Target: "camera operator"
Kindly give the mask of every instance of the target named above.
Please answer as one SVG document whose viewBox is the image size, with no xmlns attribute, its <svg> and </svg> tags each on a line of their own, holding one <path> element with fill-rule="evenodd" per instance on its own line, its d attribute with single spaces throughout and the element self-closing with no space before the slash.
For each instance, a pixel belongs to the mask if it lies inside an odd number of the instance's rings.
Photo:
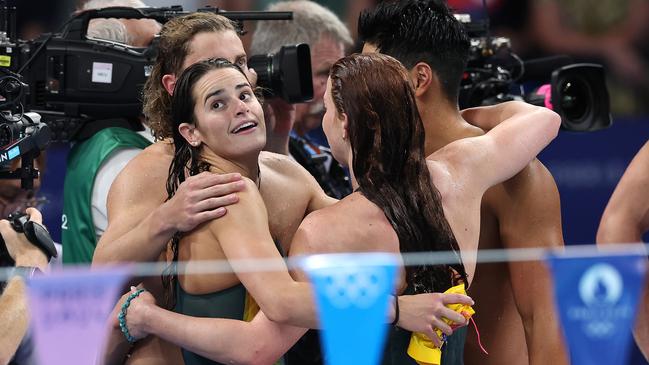
<svg viewBox="0 0 649 365">
<path fill-rule="evenodd" d="M 62 242 L 65 249 L 64 263 L 90 263 L 98 240 L 106 229 L 107 223 L 106 203 L 109 189 L 113 181 L 126 164 L 142 150 L 153 142 L 153 137 L 148 127 L 137 121 L 117 121 L 118 125 L 111 121 L 93 121 L 89 123 L 105 123 L 112 126 L 100 130 L 87 139 L 78 142 L 72 149 L 68 158 L 68 166 L 64 186 L 64 200 L 62 232 Z M 87 37 L 112 41 L 139 47 L 147 46 L 160 29 L 160 25 L 152 19 L 91 19 L 88 29 Z M 141 0 L 91 0 L 84 4 L 82 10 L 87 10 L 112 6 L 147 7 Z M 144 130 L 138 131 L 128 128 L 131 124 Z"/>
<path fill-rule="evenodd" d="M 438 0 L 409 0 L 399 2 L 382 3 L 374 9 L 363 12 L 359 20 L 359 36 L 365 41 L 363 52 L 381 52 L 397 58 L 410 70 L 417 104 L 425 129 L 425 152 L 428 156 L 453 141 L 484 134 L 484 130 L 469 124 L 477 115 L 461 114 L 458 107 L 459 88 L 468 61 L 470 42 L 463 25 L 454 16 L 443 2 Z M 553 305 L 549 273 L 542 262 L 512 262 L 495 264 L 478 264 L 469 293 L 475 299 L 477 312 L 489 314 L 475 317 L 479 329 L 488 334 L 485 343 L 490 355 L 482 355 L 474 335 L 469 337 L 464 353 L 468 364 L 503 364 L 542 363 L 563 364 L 567 362 Z M 489 189 L 484 195 L 482 201 L 479 249 L 539 247 L 557 247 L 563 245 L 559 194 L 553 177 L 541 162 L 536 159 L 511 179 Z M 462 349 L 450 349 L 446 351 L 458 351 L 462 357 Z M 469 251 L 460 245 L 463 255 Z"/>
<path fill-rule="evenodd" d="M 42 272 L 46 270 L 48 263 L 48 259 L 44 253 L 30 242 L 24 234 L 16 232 L 8 221 L 4 219 L 0 221 L 0 232 L 5 243 L 8 253 L 15 262 L 13 277 L 9 279 L 0 299 L 0 320 L 2 324 L 0 328 L 0 364 L 7 364 L 13 357 L 27 331 L 29 319 L 28 314 L 26 291 L 24 278 L 29 276 L 38 271 Z M 41 224 L 42 220 L 40 212 L 34 208 L 29 208 L 25 211 L 30 217 L 30 221 Z M 32 363 L 27 360 L 32 354 L 26 351 L 14 359 L 15 363 Z"/>
<path fill-rule="evenodd" d="M 316 3 L 304 0 L 279 2 L 270 6 L 267 11 L 293 11 L 293 21 L 259 21 L 253 35 L 251 49 L 252 54 L 261 54 L 276 53 L 282 45 L 306 43 L 310 46 L 313 89 L 313 101 L 292 106 L 277 98 L 269 100 L 265 108 L 267 128 L 267 144 L 265 150 L 291 156 L 316 178 L 321 187 L 329 196 L 339 199 L 351 193 L 351 185 L 339 163 L 333 158 L 329 149 L 310 139 L 307 133 L 321 126 L 323 111 L 323 98 L 329 70 L 333 63 L 344 56 L 346 47 L 352 43 L 349 31 L 334 13 Z"/>
</svg>

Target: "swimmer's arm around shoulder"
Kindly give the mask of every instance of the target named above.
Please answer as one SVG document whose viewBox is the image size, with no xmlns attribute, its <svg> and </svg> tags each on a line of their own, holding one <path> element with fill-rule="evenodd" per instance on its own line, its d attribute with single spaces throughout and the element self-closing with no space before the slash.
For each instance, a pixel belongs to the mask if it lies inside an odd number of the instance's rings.
<svg viewBox="0 0 649 365">
<path fill-rule="evenodd" d="M 506 102 L 495 105 L 469 108 L 460 111 L 461 116 L 469 123 L 486 131 L 488 131 L 504 121 L 518 114 L 527 113 L 535 110 L 539 107 L 530 104 L 518 101 L 513 101 L 509 102 Z"/>
<path fill-rule="evenodd" d="M 153 261 L 157 259 L 175 232 L 180 231 L 187 231 L 208 220 L 219 218 L 227 212 L 225 206 L 236 202 L 237 198 L 234 193 L 243 187 L 239 174 L 214 174 L 206 172 L 190 177 L 180 185 L 173 198 L 165 202 L 167 194 L 165 188 L 168 166 L 161 164 L 151 164 L 144 158 L 138 156 L 128 164 L 112 185 L 107 200 L 108 218 L 108 227 L 98 243 L 93 259 L 94 264 L 128 261 Z"/>
<path fill-rule="evenodd" d="M 279 324 L 270 320 L 260 311 L 251 322 L 218 318 L 200 318 L 180 314 L 152 305 L 147 309 L 145 318 L 146 332 L 160 337 L 183 348 L 215 361 L 228 364 L 247 365 L 272 364 L 291 348 L 307 330 L 302 328 Z"/>
<path fill-rule="evenodd" d="M 221 247 L 225 255 L 240 281 L 254 298 L 268 318 L 276 322 L 303 327 L 308 327 L 316 321 L 314 302 L 309 284 L 295 282 L 291 277 L 281 255 L 276 247 L 270 234 L 267 213 L 264 203 L 254 182 L 245 178 L 246 188 L 239 193 L 239 203 L 230 207 L 227 215 L 220 219 L 210 222 L 209 229 Z M 272 260 L 274 271 L 249 271 L 255 266 L 249 262 L 255 259 Z"/>
<path fill-rule="evenodd" d="M 511 108 L 515 113 L 502 113 L 506 119 L 499 123 L 485 135 L 458 140 L 449 144 L 427 158 L 443 163 L 452 176 L 456 184 L 462 185 L 467 189 L 481 194 L 490 187 L 510 178 L 521 170 L 546 146 L 556 137 L 560 124 L 560 117 L 549 109 L 533 106 L 519 102 L 510 102 Z"/>
</svg>

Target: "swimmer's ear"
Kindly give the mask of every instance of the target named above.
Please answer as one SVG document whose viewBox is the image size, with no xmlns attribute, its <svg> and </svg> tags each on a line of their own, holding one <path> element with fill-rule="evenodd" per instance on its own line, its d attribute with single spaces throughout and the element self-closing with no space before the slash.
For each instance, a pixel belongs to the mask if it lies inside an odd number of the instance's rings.
<svg viewBox="0 0 649 365">
<path fill-rule="evenodd" d="M 348 119 L 347 115 L 344 113 L 340 113 L 340 117 L 342 134 L 342 138 L 343 140 L 347 140 L 349 135 L 348 125 L 349 127 Z"/>
<path fill-rule="evenodd" d="M 198 147 L 202 142 L 200 133 L 194 124 L 186 123 L 181 123 L 178 128 L 179 132 L 183 137 L 191 146 Z"/>
<path fill-rule="evenodd" d="M 439 89 L 439 81 L 436 74 L 427 63 L 423 62 L 418 62 L 410 71 L 411 81 L 413 85 L 416 97 L 420 97 L 433 87 L 437 86 Z"/>
<path fill-rule="evenodd" d="M 173 95 L 174 87 L 175 89 L 176 79 L 175 75 L 169 74 L 165 74 L 162 78 L 162 83 L 164 87 L 169 94 L 169 95 Z"/>
</svg>

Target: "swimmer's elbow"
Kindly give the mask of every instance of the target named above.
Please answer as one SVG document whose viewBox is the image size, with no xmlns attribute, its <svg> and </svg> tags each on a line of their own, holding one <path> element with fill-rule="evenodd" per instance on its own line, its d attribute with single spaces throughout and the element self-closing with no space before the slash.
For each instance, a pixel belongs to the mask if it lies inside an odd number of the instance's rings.
<svg viewBox="0 0 649 365">
<path fill-rule="evenodd" d="M 121 261 L 119 256 L 117 256 L 115 251 L 113 247 L 108 247 L 109 245 L 104 244 L 100 241 L 97 245 L 93 254 L 92 263 L 91 261 L 91 266 L 98 266 L 117 263 Z"/>
<path fill-rule="evenodd" d="M 305 284 L 301 283 L 293 282 L 288 285 L 280 287 L 275 293 L 283 293 L 280 295 L 275 294 L 273 298 L 268 298 L 264 304 L 259 303 L 260 308 L 269 320 L 276 323 L 284 325 L 303 326 L 304 322 L 303 317 L 304 317 L 305 299 L 304 292 L 299 286 Z"/>
<path fill-rule="evenodd" d="M 267 318 L 272 321 L 281 324 L 289 324 L 292 320 L 291 312 L 287 306 L 277 305 L 280 303 L 275 303 L 277 304 L 272 304 L 262 309 Z"/>
<path fill-rule="evenodd" d="M 547 138 L 548 143 L 554 139 L 558 135 L 559 129 L 561 125 L 561 117 L 555 112 L 549 109 L 545 108 L 540 108 L 535 112 L 539 114 L 539 119 L 543 120 Z"/>
<path fill-rule="evenodd" d="M 110 258 L 106 251 L 107 251 L 104 246 L 104 245 L 100 243 L 102 242 L 98 243 L 93 254 L 92 263 L 91 261 L 92 266 L 102 265 L 103 264 L 107 264 L 111 262 Z"/>
</svg>

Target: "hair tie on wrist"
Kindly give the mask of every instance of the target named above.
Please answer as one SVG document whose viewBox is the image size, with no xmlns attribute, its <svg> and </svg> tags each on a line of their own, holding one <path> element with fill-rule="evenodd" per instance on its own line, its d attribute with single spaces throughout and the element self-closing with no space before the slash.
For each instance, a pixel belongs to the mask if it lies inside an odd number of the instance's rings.
<svg viewBox="0 0 649 365">
<path fill-rule="evenodd" d="M 393 321 L 392 321 L 391 325 L 396 326 L 399 320 L 399 311 L 398 296 L 394 295 L 395 301 L 395 316 Z"/>
<path fill-rule="evenodd" d="M 130 305 L 131 301 L 139 296 L 146 289 L 139 289 L 132 293 L 127 297 L 126 301 L 122 304 L 120 312 L 118 316 L 118 320 L 121 331 L 124 335 L 129 343 L 132 344 L 137 340 L 130 334 L 126 324 L 126 320 L 127 310 Z"/>
</svg>

